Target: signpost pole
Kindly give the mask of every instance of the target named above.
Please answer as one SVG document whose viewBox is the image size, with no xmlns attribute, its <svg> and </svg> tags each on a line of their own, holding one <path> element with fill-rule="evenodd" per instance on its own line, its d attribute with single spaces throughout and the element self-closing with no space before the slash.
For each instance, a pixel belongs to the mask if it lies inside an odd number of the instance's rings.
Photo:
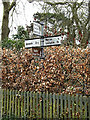
<svg viewBox="0 0 90 120">
<path fill-rule="evenodd" d="M 41 58 L 44 59 L 44 32 L 43 27 L 44 29 L 43 25 L 45 24 L 41 23 L 42 27 L 41 34 Z"/>
<path fill-rule="evenodd" d="M 41 26 L 42 26 L 41 31 L 41 60 L 42 72 L 44 69 L 44 62 L 43 64 L 44 60 L 43 62 L 44 58 L 44 25 L 42 21 Z M 43 113 L 43 98 L 42 100 L 42 113 Z M 43 88 L 41 92 L 42 94 L 42 98 L 43 96 Z M 42 114 L 42 118 L 43 118 L 43 114 Z M 42 82 L 42 79 L 41 80 Z"/>
<path fill-rule="evenodd" d="M 42 21 L 41 26 L 42 26 L 41 35 L 41 59 L 44 59 L 44 25 Z M 44 69 L 44 65 L 42 61 L 42 69 Z"/>
</svg>

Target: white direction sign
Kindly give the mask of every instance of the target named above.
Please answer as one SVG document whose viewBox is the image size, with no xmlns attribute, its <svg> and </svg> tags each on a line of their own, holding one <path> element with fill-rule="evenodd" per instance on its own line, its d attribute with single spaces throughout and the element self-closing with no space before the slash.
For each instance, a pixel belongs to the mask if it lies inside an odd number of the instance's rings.
<svg viewBox="0 0 90 120">
<path fill-rule="evenodd" d="M 40 41 L 40 39 L 36 39 L 38 38 L 34 39 L 30 40 L 32 39 L 26 39 L 25 42 L 25 48 L 40 47 L 41 46 Z"/>
<path fill-rule="evenodd" d="M 41 26 L 42 28 L 41 24 L 37 23 L 38 22 L 33 22 L 33 34 L 40 36 L 41 36 Z"/>
<path fill-rule="evenodd" d="M 60 45 L 61 44 L 61 40 L 62 40 L 61 36 L 51 36 L 53 37 L 49 36 L 51 37 L 46 37 L 42 39 L 38 38 L 30 39 L 26 39 L 25 42 L 25 48 L 29 48 L 38 47 L 42 47 L 40 46 L 45 47 L 51 46 Z M 42 44 L 43 43 L 45 44 Z"/>
<path fill-rule="evenodd" d="M 50 37 L 44 38 L 44 46 L 49 46 L 60 45 L 61 44 L 61 40 L 62 40 L 61 36 L 53 36 L 55 37 Z"/>
</svg>

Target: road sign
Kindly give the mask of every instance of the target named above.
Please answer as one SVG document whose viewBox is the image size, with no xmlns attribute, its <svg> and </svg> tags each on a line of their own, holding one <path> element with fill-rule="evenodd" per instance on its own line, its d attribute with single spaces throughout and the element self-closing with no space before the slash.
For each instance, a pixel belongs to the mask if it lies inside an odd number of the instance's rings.
<svg viewBox="0 0 90 120">
<path fill-rule="evenodd" d="M 25 48 L 39 47 L 43 47 L 54 46 L 62 44 L 61 43 L 62 37 L 60 36 L 51 36 L 53 37 L 49 36 L 49 37 L 41 38 L 40 38 L 26 39 L 25 42 Z"/>
<path fill-rule="evenodd" d="M 33 57 L 34 56 L 39 56 L 40 58 L 41 54 L 41 48 L 32 48 Z"/>
<path fill-rule="evenodd" d="M 25 42 L 25 48 L 40 47 L 41 46 L 40 39 L 38 38 L 34 38 L 36 39 L 26 39 Z"/>
<path fill-rule="evenodd" d="M 61 36 L 51 36 L 53 37 L 48 37 L 44 38 L 44 46 L 49 46 L 60 45 L 61 44 L 61 40 L 62 40 Z"/>
<path fill-rule="evenodd" d="M 33 34 L 40 36 L 41 36 L 41 31 L 42 27 L 40 23 L 34 22 L 33 23 Z"/>
</svg>

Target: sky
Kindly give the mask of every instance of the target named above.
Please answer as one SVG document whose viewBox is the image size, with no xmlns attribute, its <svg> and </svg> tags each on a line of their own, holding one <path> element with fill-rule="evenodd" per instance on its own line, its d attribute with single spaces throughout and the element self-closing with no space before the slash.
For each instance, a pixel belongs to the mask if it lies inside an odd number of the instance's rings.
<svg viewBox="0 0 90 120">
<path fill-rule="evenodd" d="M 33 21 L 33 14 L 37 12 L 40 12 L 41 11 L 41 7 L 40 7 L 39 3 L 34 1 L 33 3 L 29 3 L 28 0 L 18 0 L 19 2 L 16 7 L 17 14 L 14 14 L 13 17 L 10 17 L 10 24 L 9 25 L 10 29 L 11 33 L 10 31 L 10 36 L 13 34 L 15 34 L 17 29 L 17 26 L 21 25 L 22 26 L 26 27 L 26 25 L 30 25 L 30 21 Z M 1 28 L 2 20 L 3 12 L 3 8 L 2 1 L 0 0 L 0 36 L 1 34 Z M 76 1 L 80 2 L 83 0 L 74 0 L 72 1 Z M 55 0 L 58 1 L 63 1 L 61 0 Z M 87 2 L 90 0 L 85 0 Z M 71 1 L 72 0 L 67 0 L 67 1 Z M 41 4 L 44 2 L 40 2 Z M 52 1 L 54 0 L 50 0 Z M 66 0 L 62 0 L 64 1 Z"/>
</svg>

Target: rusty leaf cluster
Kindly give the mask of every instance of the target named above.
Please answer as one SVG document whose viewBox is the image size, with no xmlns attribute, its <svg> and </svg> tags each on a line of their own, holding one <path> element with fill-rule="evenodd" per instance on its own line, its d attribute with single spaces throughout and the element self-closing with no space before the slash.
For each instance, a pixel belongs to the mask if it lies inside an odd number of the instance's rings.
<svg viewBox="0 0 90 120">
<path fill-rule="evenodd" d="M 44 47 L 45 59 L 40 60 L 42 59 L 38 58 L 38 59 L 32 56 L 32 50 L 30 49 L 24 49 L 24 48 L 18 53 L 14 51 L 16 50 L 8 50 L 4 48 L 3 51 L 2 59 L 3 63 L 2 76 L 2 88 L 10 89 L 14 89 L 26 91 L 46 91 L 58 93 L 67 93 L 72 94 L 77 93 L 81 93 L 84 91 L 88 94 L 90 94 L 89 88 L 86 86 L 89 86 L 89 71 L 88 67 L 89 63 L 89 48 L 84 49 L 78 48 L 71 48 L 67 46 L 66 47 L 62 46 L 54 46 L 45 48 Z"/>
</svg>

